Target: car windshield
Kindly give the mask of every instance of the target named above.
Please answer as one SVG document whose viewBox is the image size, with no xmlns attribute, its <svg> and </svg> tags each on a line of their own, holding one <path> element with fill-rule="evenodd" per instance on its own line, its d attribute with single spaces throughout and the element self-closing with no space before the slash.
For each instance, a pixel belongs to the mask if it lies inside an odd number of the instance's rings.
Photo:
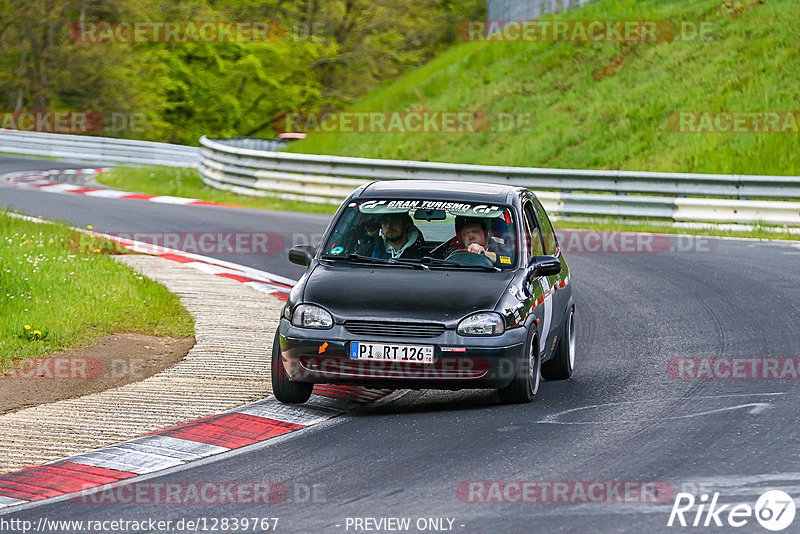
<svg viewBox="0 0 800 534">
<path fill-rule="evenodd" d="M 513 210 L 509 206 L 458 201 L 438 201 L 419 199 L 371 199 L 351 202 L 338 220 L 322 250 L 322 259 L 404 265 L 415 263 L 434 268 L 482 268 L 488 271 L 512 269 L 517 266 L 516 222 Z"/>
</svg>

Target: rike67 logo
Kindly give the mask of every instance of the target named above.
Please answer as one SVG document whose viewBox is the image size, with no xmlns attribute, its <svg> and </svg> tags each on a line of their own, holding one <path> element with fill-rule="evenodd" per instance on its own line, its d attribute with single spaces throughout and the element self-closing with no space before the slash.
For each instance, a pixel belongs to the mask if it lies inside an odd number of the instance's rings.
<svg viewBox="0 0 800 534">
<path fill-rule="evenodd" d="M 790 495 L 780 490 L 769 490 L 762 494 L 758 499 L 754 507 L 746 503 L 728 504 L 718 504 L 719 493 L 714 493 L 710 501 L 707 494 L 703 494 L 697 500 L 692 493 L 677 493 L 667 526 L 698 527 L 721 526 L 740 527 L 747 525 L 754 518 L 764 528 L 771 531 L 782 531 L 791 525 L 795 517 L 796 507 L 794 500 Z"/>
</svg>

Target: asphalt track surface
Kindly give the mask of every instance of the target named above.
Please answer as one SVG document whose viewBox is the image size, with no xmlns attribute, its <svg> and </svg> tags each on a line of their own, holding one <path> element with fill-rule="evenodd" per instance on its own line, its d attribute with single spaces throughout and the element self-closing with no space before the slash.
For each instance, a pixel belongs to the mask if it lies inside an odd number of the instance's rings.
<svg viewBox="0 0 800 534">
<path fill-rule="evenodd" d="M 666 372 L 669 360 L 678 357 L 800 357 L 800 249 L 796 244 L 710 239 L 702 250 L 654 253 L 589 253 L 568 255 L 578 313 L 578 359 L 574 378 L 565 382 L 544 382 L 533 404 L 503 406 L 493 391 L 415 391 L 305 430 L 128 483 L 279 482 L 287 487 L 287 500 L 273 505 L 232 504 L 184 505 L 96 504 L 72 500 L 52 501 L 0 516 L 7 520 L 172 520 L 171 533 L 180 519 L 251 517 L 280 517 L 277 532 L 368 532 L 354 527 L 353 518 L 411 518 L 411 533 L 418 518 L 451 518 L 453 532 L 767 532 L 751 517 L 743 528 L 730 527 L 722 513 L 723 527 L 693 527 L 667 526 L 674 499 L 669 495 L 659 503 L 586 502 L 572 495 L 567 502 L 474 502 L 457 488 L 467 481 L 550 481 L 554 482 L 629 481 L 656 482 L 677 492 L 719 493 L 719 503 L 754 504 L 767 489 L 784 489 L 800 504 L 800 379 L 674 379 Z M 0 186 L 0 204 L 30 214 L 106 231 L 138 228 L 165 231 L 215 231 L 264 230 L 290 235 L 322 233 L 328 216 L 220 208 L 169 206 L 130 200 L 112 200 L 9 189 Z M 222 258 L 296 278 L 301 272 L 277 254 L 270 257 L 247 255 Z M 0 174 L 23 168 L 56 169 L 54 162 L 0 158 Z M 800 532 L 799 516 L 785 532 Z M 690 525 L 698 507 L 685 514 Z M 60 532 L 87 532 L 73 527 Z"/>
<path fill-rule="evenodd" d="M 80 195 L 48 193 L 3 187 L 6 181 L 0 179 L 0 205 L 13 210 L 82 227 L 92 225 L 95 231 L 116 234 L 144 234 L 146 239 L 152 242 L 154 234 L 159 236 L 159 245 L 169 235 L 174 235 L 182 243 L 191 245 L 187 238 L 188 233 L 197 236 L 203 232 L 239 234 L 247 237 L 252 233 L 267 233 L 268 240 L 274 238 L 280 243 L 275 254 L 250 254 L 250 250 L 260 250 L 249 241 L 242 249 L 248 252 L 243 254 L 228 253 L 233 247 L 219 246 L 220 253 L 202 251 L 199 244 L 190 251 L 257 268 L 296 280 L 302 275 L 304 268 L 288 262 L 286 253 L 292 244 L 309 244 L 314 239 L 319 240 L 330 219 L 330 215 L 256 210 L 239 208 L 234 209 L 211 206 L 187 206 L 149 202 L 140 200 L 92 198 Z M 0 175 L 21 170 L 98 167 L 102 164 L 67 163 L 20 158 L 0 157 Z M 272 251 L 272 246 L 268 244 L 265 248 Z"/>
</svg>

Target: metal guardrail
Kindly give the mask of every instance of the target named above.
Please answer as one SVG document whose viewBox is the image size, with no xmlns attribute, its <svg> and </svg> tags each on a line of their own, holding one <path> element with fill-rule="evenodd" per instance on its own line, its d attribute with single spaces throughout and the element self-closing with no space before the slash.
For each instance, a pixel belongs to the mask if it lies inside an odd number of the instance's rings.
<svg viewBox="0 0 800 534">
<path fill-rule="evenodd" d="M 548 210 L 559 216 L 575 216 L 656 219 L 678 222 L 763 224 L 800 227 L 800 177 L 781 176 L 722 175 L 590 170 L 575 170 L 473 165 L 296 154 L 263 150 L 274 145 L 270 142 L 254 142 L 250 140 L 215 141 L 204 137 L 200 139 L 202 148 L 151 142 L 98 137 L 0 130 L 0 152 L 5 152 L 111 163 L 198 167 L 205 182 L 212 186 L 252 195 L 271 195 L 313 202 L 339 203 L 354 189 L 367 181 L 377 179 L 423 179 L 488 182 L 522 186 L 534 190 Z"/>
<path fill-rule="evenodd" d="M 536 19 L 546 14 L 562 12 L 581 7 L 596 0 L 487 0 L 487 19 L 497 21 L 524 20 Z"/>
<path fill-rule="evenodd" d="M 198 167 L 200 159 L 200 148 L 163 143 L 81 135 L 70 135 L 0 129 L 0 152 L 63 158 L 74 160 L 141 165 L 156 165 L 190 167 Z"/>
<path fill-rule="evenodd" d="M 204 137 L 200 139 L 202 161 L 199 170 L 208 185 L 248 194 L 277 196 L 314 202 L 339 203 L 355 188 L 369 180 L 378 179 L 424 179 L 489 182 L 528 187 L 535 191 L 547 209 L 557 215 L 657 219 L 684 222 L 732 223 L 800 226 L 800 203 L 787 200 L 800 200 L 800 177 L 778 176 L 723 175 L 591 170 L 575 170 L 471 165 L 297 154 L 246 149 Z"/>
<path fill-rule="evenodd" d="M 225 145 L 243 148 L 264 151 L 280 151 L 285 150 L 288 143 L 287 141 L 281 140 L 254 138 L 243 137 L 241 138 L 225 138 Z"/>
</svg>

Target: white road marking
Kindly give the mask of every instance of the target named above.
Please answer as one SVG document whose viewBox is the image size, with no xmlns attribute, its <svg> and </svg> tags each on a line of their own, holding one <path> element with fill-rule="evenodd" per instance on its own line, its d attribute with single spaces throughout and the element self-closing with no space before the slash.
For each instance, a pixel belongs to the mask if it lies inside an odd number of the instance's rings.
<svg viewBox="0 0 800 534">
<path fill-rule="evenodd" d="M 704 483 L 712 484 L 716 486 L 727 486 L 736 487 L 745 484 L 770 482 L 781 481 L 800 481 L 800 472 L 785 472 L 783 473 L 775 473 L 752 475 L 738 475 L 724 476 L 704 477 L 698 480 Z"/>
<path fill-rule="evenodd" d="M 228 448 L 210 444 L 167 436 L 154 435 L 137 438 L 116 445 L 120 448 L 133 450 L 157 455 L 170 457 L 186 461 L 201 458 L 228 451 Z"/>
<path fill-rule="evenodd" d="M 220 267 L 206 263 L 196 261 L 194 262 L 184 263 L 188 266 L 199 270 L 209 274 L 214 274 L 214 275 L 223 273 L 228 274 L 239 274 L 241 273 L 236 273 L 231 270 L 226 268 Z"/>
<path fill-rule="evenodd" d="M 74 190 L 83 189 L 85 186 L 80 186 L 69 184 L 55 184 L 53 185 L 42 186 L 40 189 L 41 191 L 52 192 L 68 192 Z"/>
<path fill-rule="evenodd" d="M 279 291 L 288 293 L 289 289 L 283 286 L 268 283 L 264 282 L 244 282 L 244 284 L 257 290 L 262 292 L 271 293 Z"/>
<path fill-rule="evenodd" d="M 150 202 L 154 202 L 167 204 L 184 205 L 197 201 L 197 199 L 179 197 L 169 196 L 158 196 L 149 199 Z"/>
<path fill-rule="evenodd" d="M 3 496 L 0 496 L 0 508 L 11 506 L 27 502 L 27 501 L 12 498 Z"/>
<path fill-rule="evenodd" d="M 128 195 L 132 193 L 123 191 L 103 189 L 100 189 L 95 191 L 91 191 L 84 193 L 85 196 L 107 198 L 120 198 Z"/>
<path fill-rule="evenodd" d="M 323 406 L 315 406 L 308 403 L 302 407 L 282 404 L 273 397 L 250 404 L 236 412 L 255 416 L 278 420 L 301 425 L 309 426 L 342 414 L 346 410 Z"/>
<path fill-rule="evenodd" d="M 69 462 L 126 472 L 141 474 L 149 473 L 184 464 L 183 461 L 175 458 L 122 448 L 114 445 L 69 457 Z"/>
<path fill-rule="evenodd" d="M 580 425 L 627 424 L 641 421 L 644 419 L 616 419 L 608 421 L 559 421 L 562 416 L 582 411 L 631 404 L 641 405 L 646 404 L 653 404 L 667 401 L 663 400 L 637 401 L 627 401 L 607 403 L 603 403 L 568 409 L 547 416 L 535 422 L 541 424 Z M 748 414 L 757 415 L 772 407 L 769 402 L 752 402 L 708 410 L 689 414 L 668 416 L 659 419 L 664 420 L 672 420 L 698 417 L 723 412 L 746 409 Z M 700 401 L 702 400 L 744 396 L 751 397 L 785 395 L 785 393 L 745 393 L 698 397 L 690 400 Z"/>
</svg>

